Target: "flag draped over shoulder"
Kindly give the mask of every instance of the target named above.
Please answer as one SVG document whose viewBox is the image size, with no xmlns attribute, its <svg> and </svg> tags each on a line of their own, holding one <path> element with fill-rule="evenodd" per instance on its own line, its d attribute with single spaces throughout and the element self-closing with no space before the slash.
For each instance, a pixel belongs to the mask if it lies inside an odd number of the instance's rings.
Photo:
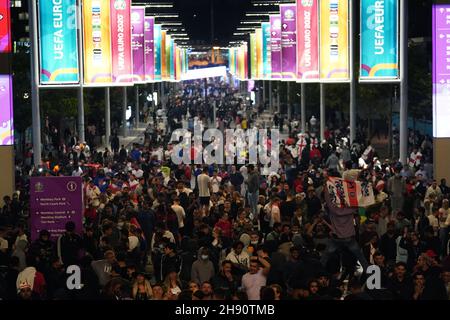
<svg viewBox="0 0 450 320">
<path fill-rule="evenodd" d="M 334 205 L 339 208 L 350 207 L 367 207 L 375 204 L 375 200 L 372 185 L 366 182 L 345 180 L 340 178 L 330 177 L 327 182 L 327 189 L 331 200 Z"/>
</svg>

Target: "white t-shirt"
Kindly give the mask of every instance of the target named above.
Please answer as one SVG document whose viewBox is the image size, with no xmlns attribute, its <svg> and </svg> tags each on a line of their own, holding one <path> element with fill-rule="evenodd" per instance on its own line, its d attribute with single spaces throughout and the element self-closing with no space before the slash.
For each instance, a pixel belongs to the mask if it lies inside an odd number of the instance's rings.
<svg viewBox="0 0 450 320">
<path fill-rule="evenodd" d="M 248 298 L 248 300 L 260 300 L 260 291 L 262 287 L 266 286 L 267 280 L 266 276 L 264 276 L 262 267 L 256 274 L 246 273 L 242 278 L 242 286 L 245 290 L 247 294 Z"/>
<path fill-rule="evenodd" d="M 170 207 L 173 209 L 177 216 L 178 220 L 178 224 L 179 228 L 183 228 L 184 226 L 184 219 L 186 215 L 184 209 L 184 208 L 179 205 L 178 205 L 175 204 Z"/>
<path fill-rule="evenodd" d="M 210 193 L 209 186 L 210 177 L 206 174 L 203 173 L 199 175 L 197 179 L 198 180 L 199 196 L 202 197 L 210 197 Z"/>
<path fill-rule="evenodd" d="M 132 174 L 138 179 L 142 177 L 143 177 L 143 170 L 141 169 L 137 169 L 139 170 L 132 170 Z"/>
<path fill-rule="evenodd" d="M 72 176 L 79 177 L 83 174 L 83 170 L 81 168 L 77 168 L 79 169 L 73 171 L 72 174 Z"/>
<path fill-rule="evenodd" d="M 214 177 L 214 176 L 210 178 L 211 185 L 212 187 L 212 192 L 214 193 L 218 193 L 219 191 L 220 184 L 222 180 L 223 179 L 219 176 Z"/>
</svg>

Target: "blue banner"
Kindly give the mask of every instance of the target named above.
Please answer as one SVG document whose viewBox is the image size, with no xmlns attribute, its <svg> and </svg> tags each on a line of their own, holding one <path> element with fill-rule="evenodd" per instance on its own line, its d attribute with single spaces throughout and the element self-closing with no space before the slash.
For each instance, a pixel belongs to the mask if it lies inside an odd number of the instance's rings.
<svg viewBox="0 0 450 320">
<path fill-rule="evenodd" d="M 40 80 L 41 84 L 75 84 L 79 83 L 79 62 L 77 40 L 77 11 L 76 0 L 55 0 L 51 1 L 39 1 L 39 10 L 40 58 Z"/>
<path fill-rule="evenodd" d="M 262 30 L 263 42 L 262 46 L 263 54 L 263 79 L 270 79 L 271 77 L 271 50 L 270 52 L 271 46 L 271 27 L 270 22 L 263 22 L 262 25 Z"/>
<path fill-rule="evenodd" d="M 361 0 L 361 59 L 360 80 L 374 80 L 378 81 L 399 79 L 399 73 L 398 38 L 398 0 Z"/>
<path fill-rule="evenodd" d="M 155 76 L 154 80 L 157 81 L 161 81 L 162 79 L 162 74 L 161 53 L 161 43 L 162 39 L 161 30 L 161 25 L 159 25 L 155 24 L 154 29 L 154 42 L 155 48 L 154 46 L 155 54 L 155 63 L 154 76 Z"/>
</svg>

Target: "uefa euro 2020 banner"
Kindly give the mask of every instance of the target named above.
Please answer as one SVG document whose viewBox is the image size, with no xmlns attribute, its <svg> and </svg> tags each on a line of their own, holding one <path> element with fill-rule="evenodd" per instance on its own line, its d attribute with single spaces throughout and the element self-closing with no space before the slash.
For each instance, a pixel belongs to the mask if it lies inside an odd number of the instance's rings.
<svg viewBox="0 0 450 320">
<path fill-rule="evenodd" d="M 162 79 L 162 73 L 161 52 L 161 48 L 162 34 L 161 25 L 155 23 L 154 28 L 154 48 L 155 52 L 154 71 L 154 80 L 157 81 L 161 81 Z"/>
<path fill-rule="evenodd" d="M 45 85 L 68 84 L 78 84 L 80 80 L 79 75 L 79 63 L 77 37 L 77 11 L 76 0 L 40 0 L 38 5 L 39 19 L 39 28 L 40 40 L 39 44 L 40 54 L 40 84 Z"/>
<path fill-rule="evenodd" d="M 360 80 L 374 80 L 381 82 L 384 80 L 395 80 L 399 78 L 398 43 L 398 0 L 386 0 L 382 1 L 370 0 L 361 0 L 361 59 Z"/>
<path fill-rule="evenodd" d="M 297 22 L 296 18 L 297 12 L 296 4 L 280 4 L 281 22 L 281 53 L 282 59 L 281 64 L 282 68 L 282 78 L 285 80 L 296 80 L 297 76 L 297 37 L 296 33 L 297 27 Z"/>
<path fill-rule="evenodd" d="M 155 17 L 145 17 L 145 26 L 144 33 L 145 43 L 144 47 L 145 61 L 145 78 L 147 82 L 153 81 L 154 77 L 155 54 L 154 45 L 154 33 Z"/>
<path fill-rule="evenodd" d="M 299 82 L 315 82 L 319 80 L 319 46 L 318 39 L 319 39 L 318 6 L 319 0 L 298 0 L 297 3 L 297 76 Z"/>
<path fill-rule="evenodd" d="M 131 20 L 132 32 L 132 41 L 133 63 L 133 67 L 134 81 L 139 83 L 145 82 L 145 55 L 144 44 L 145 40 L 144 36 L 145 22 L 145 7 L 137 6 L 132 6 Z"/>
<path fill-rule="evenodd" d="M 85 85 L 103 85 L 112 83 L 112 66 L 111 43 L 110 16 L 110 1 L 98 0 L 83 0 L 84 48 L 84 81 Z"/>
<path fill-rule="evenodd" d="M 271 75 L 271 31 L 270 22 L 263 22 L 262 25 L 263 45 L 262 43 L 263 51 L 263 79 L 270 79 Z"/>
<path fill-rule="evenodd" d="M 280 79 L 282 70 L 281 63 L 281 17 L 279 14 L 270 16 L 271 32 L 271 79 Z"/>
<path fill-rule="evenodd" d="M 320 0 L 320 67 L 321 81 L 328 82 L 344 82 L 350 80 L 349 63 L 349 34 L 348 30 L 349 22 L 349 0 Z"/>
<path fill-rule="evenodd" d="M 110 12 L 111 26 L 111 37 L 112 59 L 112 79 L 114 83 L 132 83 L 132 78 L 133 74 L 132 65 L 131 36 L 131 0 L 111 0 Z"/>
</svg>

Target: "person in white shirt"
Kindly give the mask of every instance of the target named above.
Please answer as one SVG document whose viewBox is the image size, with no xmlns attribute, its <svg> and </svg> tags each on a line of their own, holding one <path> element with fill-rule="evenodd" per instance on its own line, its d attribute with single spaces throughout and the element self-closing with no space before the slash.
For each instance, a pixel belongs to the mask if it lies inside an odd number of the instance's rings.
<svg viewBox="0 0 450 320">
<path fill-rule="evenodd" d="M 134 175 L 133 173 L 130 177 L 129 182 L 129 186 L 131 190 L 135 190 L 139 184 L 139 182 Z"/>
<path fill-rule="evenodd" d="M 438 199 L 441 195 L 442 197 L 442 193 L 441 189 L 437 186 L 437 184 L 436 180 L 433 180 L 432 185 L 429 187 L 428 188 L 425 195 L 425 199 L 431 198 L 430 197 L 430 195 L 433 194 L 435 199 Z"/>
<path fill-rule="evenodd" d="M 432 210 L 432 214 L 428 216 L 429 223 L 433 228 L 436 236 L 437 235 L 439 234 L 440 225 L 439 216 L 439 208 L 436 206 L 434 206 Z"/>
<path fill-rule="evenodd" d="M 6 229 L 5 229 L 2 227 L 0 227 L 0 252 L 3 252 L 1 253 L 6 254 L 7 251 L 9 247 L 8 241 L 3 237 L 6 235 Z"/>
<path fill-rule="evenodd" d="M 96 208 L 100 205 L 100 201 L 99 199 L 101 192 L 99 188 L 95 185 L 93 180 L 91 179 L 86 189 L 86 195 L 88 202 L 89 205 L 91 205 Z"/>
<path fill-rule="evenodd" d="M 250 267 L 249 272 L 245 274 L 242 278 L 242 286 L 247 294 L 248 300 L 260 300 L 260 291 L 262 287 L 266 286 L 267 280 L 267 276 L 270 270 L 270 266 L 269 262 L 258 253 L 258 257 L 253 257 L 250 263 Z"/>
<path fill-rule="evenodd" d="M 179 231 L 182 235 L 183 234 L 184 222 L 184 220 L 186 216 L 184 208 L 180 205 L 180 201 L 178 197 L 176 197 L 173 201 L 173 205 L 170 207 L 173 209 L 177 216 L 178 220 L 178 225 Z"/>
<path fill-rule="evenodd" d="M 73 171 L 72 174 L 72 176 L 77 177 L 79 177 L 83 175 L 83 171 L 79 165 L 77 165 Z"/>
<path fill-rule="evenodd" d="M 225 260 L 228 260 L 232 262 L 234 267 L 239 269 L 242 270 L 247 270 L 250 266 L 250 258 L 248 254 L 244 249 L 244 245 L 242 242 L 238 241 L 233 246 L 233 248 L 229 254 L 227 255 Z"/>
<path fill-rule="evenodd" d="M 210 199 L 210 193 L 211 185 L 210 178 L 208 174 L 208 169 L 209 168 L 205 167 L 202 172 L 197 178 L 198 187 L 199 191 L 200 202 L 202 206 L 204 206 L 209 207 Z"/>
<path fill-rule="evenodd" d="M 212 188 L 212 192 L 214 193 L 218 193 L 220 189 L 220 184 L 222 180 L 223 179 L 219 176 L 218 175 L 217 170 L 214 170 L 213 176 L 210 179 L 211 186 Z"/>
<path fill-rule="evenodd" d="M 274 198 L 272 201 L 271 209 L 270 214 L 270 220 L 269 225 L 272 229 L 275 223 L 281 223 L 281 215 L 279 207 L 280 203 L 280 199 L 278 198 Z"/>
<path fill-rule="evenodd" d="M 132 169 L 132 173 L 137 179 L 141 179 L 139 178 L 143 177 L 143 170 L 138 167 L 139 166 L 134 166 L 133 171 Z"/>
</svg>

